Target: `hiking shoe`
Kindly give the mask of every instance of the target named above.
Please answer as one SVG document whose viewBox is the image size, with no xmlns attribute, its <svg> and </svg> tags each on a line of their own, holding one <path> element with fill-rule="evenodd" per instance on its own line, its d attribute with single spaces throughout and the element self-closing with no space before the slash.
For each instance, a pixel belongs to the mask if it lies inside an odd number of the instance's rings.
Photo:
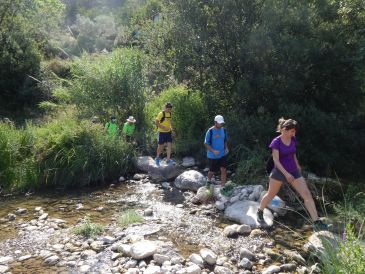
<svg viewBox="0 0 365 274">
<path fill-rule="evenodd" d="M 314 221 L 313 226 L 313 230 L 316 232 L 323 231 L 327 231 L 329 227 L 329 225 L 328 225 L 322 221 L 318 219 L 319 220 Z"/>
<path fill-rule="evenodd" d="M 155 161 L 156 166 L 160 166 L 160 162 L 161 160 L 158 156 L 157 158 L 156 156 Z"/>
<path fill-rule="evenodd" d="M 261 223 L 265 222 L 264 219 L 263 214 L 263 210 L 258 209 L 257 212 L 257 220 Z"/>
<path fill-rule="evenodd" d="M 170 159 L 166 161 L 166 164 L 171 164 L 172 165 L 176 163 L 171 159 Z"/>
</svg>

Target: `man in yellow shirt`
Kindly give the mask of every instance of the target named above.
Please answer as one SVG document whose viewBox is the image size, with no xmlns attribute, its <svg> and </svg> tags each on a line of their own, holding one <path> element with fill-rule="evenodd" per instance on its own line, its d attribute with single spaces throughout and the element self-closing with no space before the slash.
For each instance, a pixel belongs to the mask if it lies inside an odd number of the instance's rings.
<svg viewBox="0 0 365 274">
<path fill-rule="evenodd" d="M 172 151 L 172 138 L 175 134 L 174 129 L 173 131 L 172 114 L 172 104 L 168 102 L 168 103 L 165 104 L 165 109 L 158 114 L 156 118 L 156 123 L 155 121 L 158 131 L 158 139 L 157 154 L 155 160 L 156 165 L 159 166 L 161 161 L 160 156 L 164 148 L 164 145 L 167 144 L 167 154 L 166 163 L 169 164 L 174 164 L 173 160 L 170 159 Z"/>
</svg>

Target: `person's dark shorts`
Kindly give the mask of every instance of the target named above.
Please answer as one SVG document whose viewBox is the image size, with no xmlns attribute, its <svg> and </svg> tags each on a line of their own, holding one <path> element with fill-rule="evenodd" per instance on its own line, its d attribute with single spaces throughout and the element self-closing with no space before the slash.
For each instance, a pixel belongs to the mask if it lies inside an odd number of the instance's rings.
<svg viewBox="0 0 365 274">
<path fill-rule="evenodd" d="M 166 143 L 172 143 L 172 133 L 170 132 L 158 132 L 158 144 L 161 144 L 159 145 Z"/>
<path fill-rule="evenodd" d="M 227 166 L 226 160 L 226 156 L 224 156 L 218 159 L 214 159 L 208 158 L 209 167 L 209 171 L 214 172 L 218 171 L 221 167 L 224 168 L 228 167 Z"/>
<path fill-rule="evenodd" d="M 271 172 L 269 176 L 270 178 L 283 182 L 287 182 L 287 181 L 284 175 L 281 171 L 276 168 L 274 168 Z M 295 170 L 297 171 L 289 172 L 294 178 L 295 179 L 297 179 L 303 176 L 299 170 Z"/>
</svg>

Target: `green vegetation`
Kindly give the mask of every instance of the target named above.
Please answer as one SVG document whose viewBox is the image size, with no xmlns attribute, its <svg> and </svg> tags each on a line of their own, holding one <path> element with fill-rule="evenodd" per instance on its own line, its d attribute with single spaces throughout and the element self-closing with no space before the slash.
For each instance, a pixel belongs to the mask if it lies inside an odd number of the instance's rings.
<svg viewBox="0 0 365 274">
<path fill-rule="evenodd" d="M 120 226 L 125 227 L 129 226 L 131 224 L 139 223 L 143 222 L 143 217 L 136 212 L 135 210 L 131 209 L 124 211 L 118 219 L 117 221 Z"/>
<path fill-rule="evenodd" d="M 82 224 L 74 228 L 73 231 L 75 234 L 80 235 L 86 238 L 97 236 L 103 233 L 104 229 L 104 227 L 103 226 L 99 224 L 95 224 L 91 222 L 89 216 L 87 216 Z"/>
<path fill-rule="evenodd" d="M 352 226 L 347 224 L 346 231 L 343 241 L 338 243 L 338 250 L 334 249 L 333 247 L 328 245 L 324 245 L 325 249 L 321 257 L 321 273 L 329 274 L 336 273 L 349 273 L 358 274 L 365 273 L 365 255 L 364 247 L 362 247 L 360 240 L 361 238 L 357 236 Z"/>
</svg>

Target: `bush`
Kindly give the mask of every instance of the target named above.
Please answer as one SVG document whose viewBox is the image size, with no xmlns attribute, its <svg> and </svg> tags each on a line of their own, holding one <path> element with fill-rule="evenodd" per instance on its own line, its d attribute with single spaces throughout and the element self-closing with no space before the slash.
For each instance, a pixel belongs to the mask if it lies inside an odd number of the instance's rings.
<svg viewBox="0 0 365 274">
<path fill-rule="evenodd" d="M 355 234 L 353 228 L 349 225 L 347 225 L 346 229 L 346 233 L 344 236 L 343 242 L 340 242 L 338 251 L 334 250 L 332 246 L 325 246 L 325 250 L 321 257 L 321 263 L 322 273 L 330 274 L 335 273 L 345 273 L 360 274 L 365 273 L 365 252 L 358 237 L 357 238 Z"/>
<path fill-rule="evenodd" d="M 123 49 L 114 51 L 111 55 L 96 55 L 91 57 L 85 55 L 75 63 L 72 69 L 72 75 L 73 79 L 71 83 L 70 94 L 71 103 L 76 104 L 81 116 L 89 118 L 96 115 L 106 120 L 112 115 L 116 115 L 118 120 L 123 121 L 130 115 L 136 116 L 137 121 L 143 121 L 142 115 L 145 102 L 145 78 L 143 70 L 143 57 L 140 51 Z"/>
<path fill-rule="evenodd" d="M 122 214 L 118 219 L 118 224 L 123 227 L 125 227 L 131 224 L 137 223 L 141 223 L 143 221 L 143 217 L 138 214 L 135 210 L 129 209 L 131 210 L 127 210 L 124 212 Z"/>
<path fill-rule="evenodd" d="M 39 172 L 37 164 L 33 156 L 34 139 L 31 131 L 21 129 L 17 130 L 11 125 L 0 122 L 0 189 L 3 188 L 8 189 L 11 187 L 22 188 L 36 181 L 38 177 L 38 172 Z"/>
<path fill-rule="evenodd" d="M 36 130 L 36 145 L 37 160 L 40 166 L 41 176 L 40 183 L 49 186 L 59 186 L 63 187 L 72 186 L 81 186 L 88 185 L 92 183 L 102 183 L 113 178 L 117 178 L 121 174 L 129 172 L 132 168 L 133 151 L 128 144 L 124 142 L 121 138 L 110 138 L 104 131 L 103 127 L 100 125 L 91 124 L 87 121 L 65 120 L 56 120 Z"/>
<path fill-rule="evenodd" d="M 91 222 L 89 217 L 87 216 L 84 223 L 78 226 L 73 229 L 73 232 L 78 235 L 82 235 L 84 237 L 88 238 L 92 237 L 97 236 L 103 233 L 104 229 L 104 227 L 103 226 L 99 224 L 95 224 Z"/>
<path fill-rule="evenodd" d="M 203 144 L 206 131 L 211 125 L 208 121 L 210 120 L 207 115 L 207 111 L 201 93 L 198 91 L 191 91 L 181 86 L 177 86 L 163 91 L 159 96 L 152 99 L 146 106 L 145 111 L 148 123 L 148 135 L 149 147 L 155 149 L 156 145 L 156 135 L 157 130 L 155 124 L 155 120 L 158 113 L 163 110 L 166 102 L 171 102 L 173 106 L 173 122 L 177 135 L 174 144 L 174 153 L 180 156 L 192 155 L 194 156 L 201 157 L 204 155 L 205 149 Z"/>
</svg>

